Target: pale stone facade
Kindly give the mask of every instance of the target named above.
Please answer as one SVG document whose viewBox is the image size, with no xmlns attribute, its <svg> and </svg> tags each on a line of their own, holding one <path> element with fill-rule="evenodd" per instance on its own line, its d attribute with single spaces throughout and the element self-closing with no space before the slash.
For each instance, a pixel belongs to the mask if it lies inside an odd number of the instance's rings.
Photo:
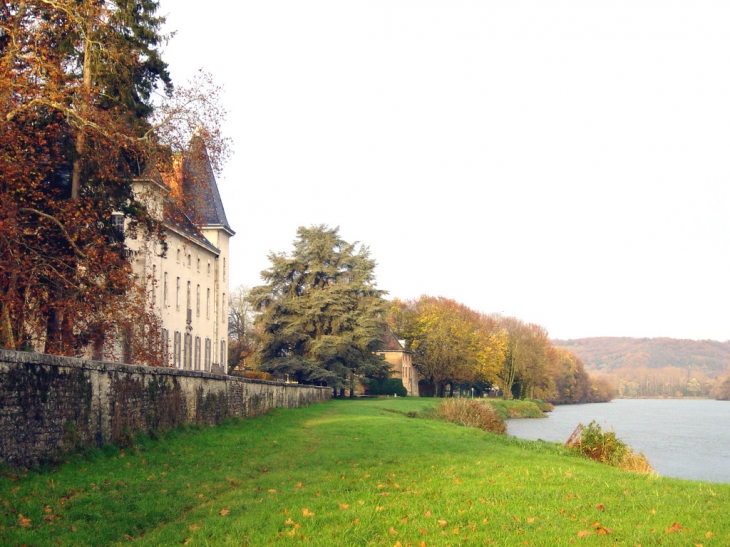
<svg viewBox="0 0 730 547">
<path fill-rule="evenodd" d="M 400 378 L 407 391 L 409 396 L 419 396 L 419 390 L 418 385 L 419 379 L 417 369 L 413 366 L 412 359 L 413 352 L 406 350 L 406 340 L 398 340 L 389 330 L 383 337 L 383 349 L 377 352 L 380 355 L 391 365 L 392 375 L 395 378 Z"/>
<path fill-rule="evenodd" d="M 205 167 L 202 178 L 188 184 L 185 163 L 180 161 L 180 172 L 173 177 L 166 177 L 169 185 L 154 173 L 135 182 L 134 192 L 164 224 L 167 248 L 164 253 L 160 243 L 149 240 L 126 242 L 136 255 L 133 264 L 134 272 L 147 281 L 152 303 L 162 322 L 162 333 L 167 365 L 180 369 L 225 373 L 227 369 L 228 335 L 229 259 L 229 240 L 234 234 L 227 221 L 214 176 L 208 163 Z M 169 198 L 171 191 L 194 192 L 200 206 L 194 222 L 184 211 L 170 211 L 174 207 Z"/>
</svg>

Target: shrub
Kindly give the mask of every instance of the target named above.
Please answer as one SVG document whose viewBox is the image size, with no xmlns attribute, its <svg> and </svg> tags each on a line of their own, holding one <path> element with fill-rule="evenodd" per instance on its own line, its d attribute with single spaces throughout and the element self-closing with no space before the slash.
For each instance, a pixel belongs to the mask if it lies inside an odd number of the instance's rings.
<svg viewBox="0 0 730 547">
<path fill-rule="evenodd" d="M 274 380 L 274 377 L 270 373 L 261 371 L 253 370 L 249 370 L 242 373 L 242 377 L 250 379 L 267 380 Z"/>
<path fill-rule="evenodd" d="M 367 384 L 367 392 L 371 395 L 396 395 L 400 397 L 403 397 L 407 396 L 407 390 L 403 384 L 401 379 L 397 378 L 392 378 L 382 381 L 371 379 Z"/>
<path fill-rule="evenodd" d="M 506 431 L 506 425 L 497 411 L 491 404 L 474 399 L 460 398 L 452 398 L 442 400 L 437 409 L 437 416 L 448 422 L 470 427 L 474 427 L 497 434 L 504 434 Z"/>
<path fill-rule="evenodd" d="M 566 446 L 574 448 L 580 455 L 599 462 L 626 470 L 641 473 L 654 473 L 646 458 L 642 453 L 636 454 L 624 442 L 617 438 L 615 432 L 611 431 L 605 432 L 596 421 L 592 421 L 588 426 L 579 425 L 566 443 Z"/>
<path fill-rule="evenodd" d="M 550 412 L 554 410 L 554 405 L 549 402 L 544 401 L 540 399 L 534 399 L 533 401 L 538 407 L 542 412 Z"/>
</svg>

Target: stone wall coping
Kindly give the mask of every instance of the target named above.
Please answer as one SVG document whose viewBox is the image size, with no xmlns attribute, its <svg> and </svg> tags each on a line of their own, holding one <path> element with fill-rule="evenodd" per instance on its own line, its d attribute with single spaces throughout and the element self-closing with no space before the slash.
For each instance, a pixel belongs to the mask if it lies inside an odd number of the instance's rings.
<svg viewBox="0 0 730 547">
<path fill-rule="evenodd" d="M 136 365 L 106 361 L 102 361 L 31 352 L 23 352 L 4 349 L 0 349 L 0 363 L 34 364 L 41 365 L 103 371 L 116 371 L 134 374 L 152 374 L 187 377 L 192 377 L 223 381 L 280 386 L 296 388 L 331 390 L 330 387 L 245 378 L 231 375 L 223 375 L 200 371 L 184 370 L 168 367 L 152 367 L 145 365 Z"/>
</svg>

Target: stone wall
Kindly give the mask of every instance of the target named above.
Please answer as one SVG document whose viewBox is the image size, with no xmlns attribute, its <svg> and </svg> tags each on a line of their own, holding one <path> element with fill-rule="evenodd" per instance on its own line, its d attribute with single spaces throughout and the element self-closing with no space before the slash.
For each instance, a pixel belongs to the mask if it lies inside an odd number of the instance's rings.
<svg viewBox="0 0 730 547">
<path fill-rule="evenodd" d="M 264 413 L 275 408 L 291 408 L 329 400 L 331 396 L 330 388 L 247 379 L 201 372 L 93 361 L 40 354 L 0 350 L 0 461 L 16 465 L 29 466 L 84 445 L 100 445 L 121 441 L 132 434 L 170 428 L 183 424 L 215 424 L 227 417 L 246 417 Z"/>
</svg>

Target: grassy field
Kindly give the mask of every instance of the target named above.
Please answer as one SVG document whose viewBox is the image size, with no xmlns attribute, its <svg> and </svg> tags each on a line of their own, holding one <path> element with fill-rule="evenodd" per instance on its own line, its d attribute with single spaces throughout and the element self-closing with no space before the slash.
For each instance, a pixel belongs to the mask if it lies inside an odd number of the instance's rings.
<svg viewBox="0 0 730 547">
<path fill-rule="evenodd" d="M 421 546 L 492 545 L 724 545 L 730 544 L 730 486 L 631 474 L 578 458 L 556 444 L 523 441 L 418 417 L 434 400 L 402 399 L 336 401 L 303 409 L 278 411 L 265 416 L 207 429 L 173 431 L 161 439 L 140 441 L 134 449 L 108 449 L 70 458 L 69 462 L 53 469 L 16 474 L 6 471 L 0 482 L 0 544 L 33 546 L 122 545 L 254 546 L 303 544 L 320 546 L 347 545 Z"/>
</svg>

